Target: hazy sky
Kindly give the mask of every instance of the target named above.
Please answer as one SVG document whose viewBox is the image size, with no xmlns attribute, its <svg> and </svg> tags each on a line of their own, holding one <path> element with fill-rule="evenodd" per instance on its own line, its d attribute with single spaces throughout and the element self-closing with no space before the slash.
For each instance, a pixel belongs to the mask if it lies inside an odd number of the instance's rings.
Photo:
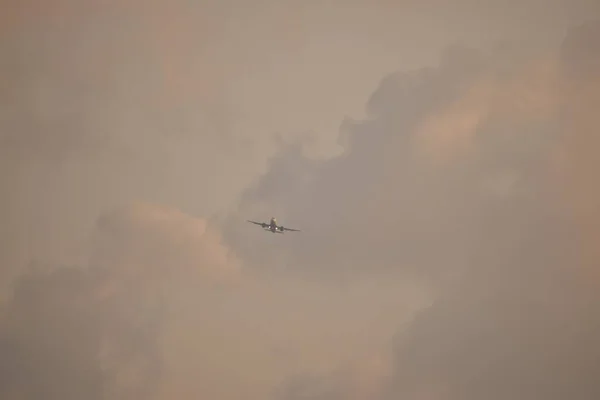
<svg viewBox="0 0 600 400">
<path fill-rule="evenodd" d="M 168 399 L 172 398 L 366 400 L 599 399 L 600 289 L 600 191 L 596 180 L 600 93 L 600 4 L 596 1 L 360 1 L 70 1 L 6 1 L 0 19 L 0 208 L 0 396 L 4 399 Z M 270 236 L 244 221 L 272 217 L 304 232 Z"/>
</svg>

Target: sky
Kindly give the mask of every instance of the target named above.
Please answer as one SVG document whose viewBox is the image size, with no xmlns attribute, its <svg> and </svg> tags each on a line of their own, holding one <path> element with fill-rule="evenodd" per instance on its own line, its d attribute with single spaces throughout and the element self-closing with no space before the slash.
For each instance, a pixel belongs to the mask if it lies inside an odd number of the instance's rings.
<svg viewBox="0 0 600 400">
<path fill-rule="evenodd" d="M 333 0 L 325 2 L 259 1 L 6 1 L 0 22 L 0 350 L 0 396 L 4 399 L 157 399 L 184 398 L 314 400 L 595 399 L 599 397 L 600 277 L 600 191 L 596 180 L 600 93 L 600 5 L 594 1 L 538 0 L 474 2 Z M 303 232 L 271 235 L 244 221 L 270 219 Z"/>
</svg>

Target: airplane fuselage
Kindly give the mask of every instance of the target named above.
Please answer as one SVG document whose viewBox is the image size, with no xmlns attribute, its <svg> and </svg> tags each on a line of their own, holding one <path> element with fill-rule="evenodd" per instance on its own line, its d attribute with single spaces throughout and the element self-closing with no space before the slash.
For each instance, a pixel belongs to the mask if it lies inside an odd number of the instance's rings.
<svg viewBox="0 0 600 400">
<path fill-rule="evenodd" d="M 275 217 L 271 218 L 269 224 L 266 228 L 268 230 L 272 232 L 273 233 L 282 232 L 283 230 L 277 225 L 277 221 Z"/>
</svg>

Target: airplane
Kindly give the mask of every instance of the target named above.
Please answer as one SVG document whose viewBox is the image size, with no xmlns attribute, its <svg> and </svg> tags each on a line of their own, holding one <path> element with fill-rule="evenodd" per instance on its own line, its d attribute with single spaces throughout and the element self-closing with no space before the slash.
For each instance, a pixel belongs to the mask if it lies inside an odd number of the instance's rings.
<svg viewBox="0 0 600 400">
<path fill-rule="evenodd" d="M 293 231 L 298 232 L 301 230 L 289 228 L 282 226 L 277 225 L 277 221 L 275 217 L 272 217 L 269 223 L 259 222 L 249 220 L 246 222 L 249 222 L 260 226 L 264 229 L 271 232 L 272 233 L 282 233 L 282 234 L 286 231 Z"/>
</svg>

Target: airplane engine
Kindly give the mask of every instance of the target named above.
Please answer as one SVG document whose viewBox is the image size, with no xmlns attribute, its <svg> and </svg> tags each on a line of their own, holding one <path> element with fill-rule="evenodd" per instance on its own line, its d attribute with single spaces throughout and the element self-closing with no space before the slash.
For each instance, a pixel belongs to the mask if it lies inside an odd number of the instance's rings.
<svg viewBox="0 0 600 400">
<path fill-rule="evenodd" d="M 281 225 L 278 229 L 283 232 L 284 231 L 284 227 L 282 226 Z"/>
</svg>

